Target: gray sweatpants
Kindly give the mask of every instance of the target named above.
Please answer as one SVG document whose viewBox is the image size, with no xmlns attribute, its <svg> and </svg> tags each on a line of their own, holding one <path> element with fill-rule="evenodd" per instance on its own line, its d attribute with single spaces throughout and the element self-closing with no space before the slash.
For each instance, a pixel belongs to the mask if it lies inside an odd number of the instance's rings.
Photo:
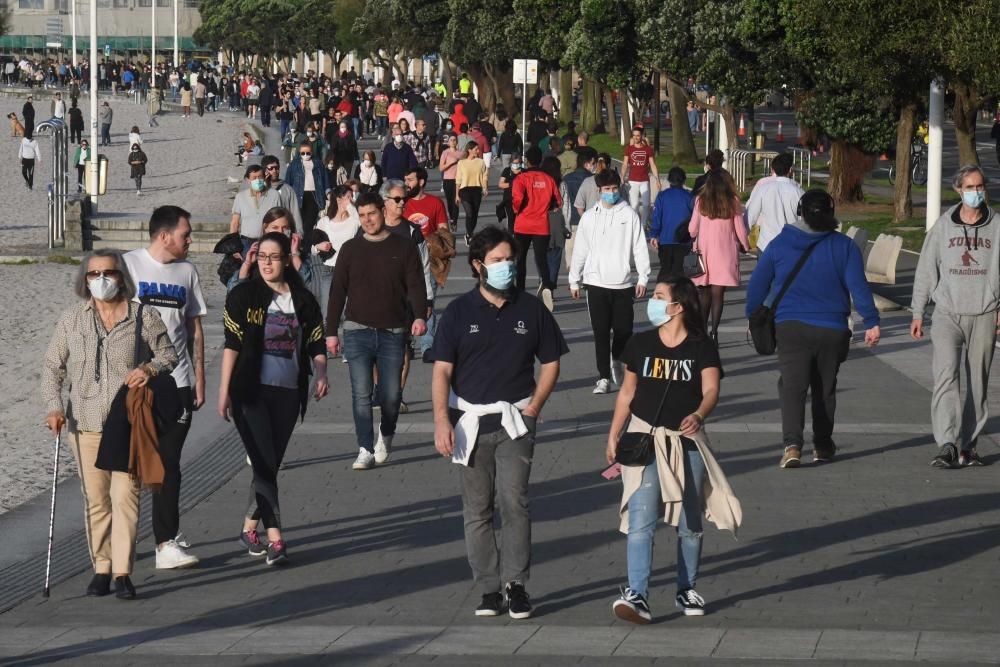
<svg viewBox="0 0 1000 667">
<path fill-rule="evenodd" d="M 499 592 L 502 586 L 512 581 L 526 582 L 529 576 L 531 551 L 531 532 L 528 490 L 528 484 L 535 440 L 536 419 L 524 417 L 529 433 L 513 441 L 503 429 L 493 432 L 479 435 L 469 467 L 462 467 L 462 494 L 466 547 L 477 590 L 482 594 Z M 502 532 L 499 548 L 494 528 L 495 493 L 499 504 Z"/>
<path fill-rule="evenodd" d="M 933 434 L 938 447 L 951 442 L 964 451 L 975 447 L 977 438 L 986 423 L 988 415 L 987 391 L 996 338 L 997 314 L 993 312 L 977 315 L 956 315 L 945 312 L 939 308 L 934 311 L 931 328 L 931 338 L 933 346 L 933 359 L 932 363 L 934 382 L 931 405 Z M 964 386 L 960 386 L 960 379 L 965 379 Z"/>
</svg>

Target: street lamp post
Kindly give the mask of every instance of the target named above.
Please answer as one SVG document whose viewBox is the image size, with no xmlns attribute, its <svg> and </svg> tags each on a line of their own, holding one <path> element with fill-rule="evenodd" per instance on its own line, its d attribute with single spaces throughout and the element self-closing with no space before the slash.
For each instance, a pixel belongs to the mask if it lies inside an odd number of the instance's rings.
<svg viewBox="0 0 1000 667">
<path fill-rule="evenodd" d="M 97 6 L 97 0 L 90 0 L 89 30 L 90 34 L 90 54 L 89 58 L 90 88 L 90 115 L 91 123 L 90 140 L 91 158 L 89 166 L 92 187 L 91 200 L 91 211 L 96 213 L 99 188 L 99 177 L 98 162 L 96 150 L 98 145 L 98 59 Z"/>
<path fill-rule="evenodd" d="M 943 144 L 944 96 L 944 85 L 940 79 L 936 79 L 931 82 L 929 92 L 929 113 L 928 178 L 927 183 L 926 230 L 930 230 L 940 215 L 941 207 L 942 162 Z"/>
<path fill-rule="evenodd" d="M 150 0 L 151 6 L 151 84 L 155 89 L 156 63 L 156 4 L 157 0 Z"/>
<path fill-rule="evenodd" d="M 74 70 L 78 67 L 77 51 L 77 39 L 76 20 L 77 16 L 76 9 L 76 0 L 71 0 L 71 24 L 72 46 L 72 62 Z"/>
<path fill-rule="evenodd" d="M 174 30 L 173 53 L 173 68 L 179 68 L 179 48 L 178 25 L 178 5 L 181 0 L 173 0 L 173 26 Z"/>
</svg>

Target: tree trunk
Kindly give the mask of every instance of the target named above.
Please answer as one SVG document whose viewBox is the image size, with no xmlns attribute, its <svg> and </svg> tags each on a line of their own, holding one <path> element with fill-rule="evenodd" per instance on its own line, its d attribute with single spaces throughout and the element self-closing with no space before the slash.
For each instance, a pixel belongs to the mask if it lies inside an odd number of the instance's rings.
<svg viewBox="0 0 1000 667">
<path fill-rule="evenodd" d="M 727 139 L 728 143 L 727 146 L 719 146 L 719 148 L 725 151 L 738 148 L 738 143 L 737 128 L 735 116 L 735 110 L 732 105 L 726 104 L 722 106 L 720 116 L 726 127 Z M 716 131 L 718 134 L 718 124 Z"/>
<path fill-rule="evenodd" d="M 502 102 L 509 117 L 513 118 L 519 110 L 516 108 L 515 89 L 513 82 L 513 72 L 511 68 L 507 67 L 493 67 L 493 77 L 497 90 L 498 100 Z M 502 132 L 502 127 L 497 129 Z"/>
<path fill-rule="evenodd" d="M 618 137 L 618 126 L 616 114 L 616 106 L 614 100 L 614 92 L 609 88 L 604 89 L 604 98 L 608 116 L 606 126 L 606 130 L 608 134 L 614 137 Z"/>
<path fill-rule="evenodd" d="M 495 103 L 494 88 L 489 78 L 486 66 L 479 63 L 469 63 L 464 68 L 474 83 L 478 91 L 478 96 L 477 100 L 485 111 L 492 109 Z M 469 118 L 470 126 L 477 119 Z"/>
<path fill-rule="evenodd" d="M 979 164 L 979 160 L 976 148 L 975 132 L 976 128 L 977 112 L 981 99 L 979 92 L 975 86 L 960 82 L 953 84 L 955 96 L 953 115 L 960 160 L 960 165 Z"/>
<path fill-rule="evenodd" d="M 673 155 L 674 164 L 685 164 L 698 163 L 699 159 L 696 151 L 692 134 L 685 115 L 687 95 L 683 88 L 674 79 L 667 79 L 667 85 L 670 102 Z"/>
<path fill-rule="evenodd" d="M 914 131 L 916 112 L 916 104 L 911 102 L 902 106 L 897 127 L 897 136 L 895 164 L 894 216 L 893 223 L 900 223 L 912 217 L 913 213 L 911 190 L 911 160 L 910 147 Z"/>
<path fill-rule="evenodd" d="M 572 79 L 573 73 L 572 68 L 564 69 L 560 71 L 559 81 L 560 99 L 560 104 L 558 118 L 560 124 L 566 125 L 573 120 L 573 92 Z"/>
<path fill-rule="evenodd" d="M 580 112 L 580 129 L 592 134 L 599 123 L 599 116 L 595 114 L 595 107 L 596 85 L 592 80 L 584 78 Z"/>
<path fill-rule="evenodd" d="M 841 139 L 832 141 L 828 191 L 837 204 L 863 201 L 863 183 L 866 173 L 870 170 L 871 162 L 871 157 L 866 154 L 856 145 Z"/>
</svg>

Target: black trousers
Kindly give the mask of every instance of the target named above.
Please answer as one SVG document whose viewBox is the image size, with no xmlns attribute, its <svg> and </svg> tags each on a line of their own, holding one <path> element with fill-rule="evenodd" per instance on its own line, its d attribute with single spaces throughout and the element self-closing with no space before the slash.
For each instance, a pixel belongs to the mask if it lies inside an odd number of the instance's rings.
<svg viewBox="0 0 1000 667">
<path fill-rule="evenodd" d="M 76 128 L 70 127 L 70 143 L 79 143 L 82 139 L 82 128 Z"/>
<path fill-rule="evenodd" d="M 483 195 L 482 189 L 478 187 L 466 187 L 459 190 L 459 195 L 465 214 L 466 235 L 470 236 L 474 234 L 478 221 L 479 210 L 481 206 Z"/>
<path fill-rule="evenodd" d="M 552 282 L 548 265 L 548 250 L 550 239 L 550 235 L 534 235 L 515 233 L 518 246 L 516 289 L 524 291 L 526 282 L 526 270 L 527 255 L 529 246 L 533 247 L 536 266 L 543 287 L 554 290 L 556 285 Z"/>
<path fill-rule="evenodd" d="M 281 528 L 280 511 L 278 498 L 277 475 L 300 411 L 298 389 L 262 385 L 255 400 L 250 403 L 232 402 L 233 418 L 251 463 L 253 474 L 251 485 L 247 518 L 261 520 L 266 528 Z"/>
<path fill-rule="evenodd" d="M 453 179 L 443 179 L 443 185 L 449 219 L 452 226 L 457 226 L 459 214 L 459 207 L 455 200 L 457 192 L 456 189 L 456 181 Z"/>
<path fill-rule="evenodd" d="M 270 127 L 271 121 L 271 106 L 261 106 L 260 109 L 262 126 L 266 127 Z"/>
<path fill-rule="evenodd" d="M 179 497 L 181 482 L 181 451 L 190 428 L 193 411 L 193 389 L 189 387 L 178 388 L 183 411 L 175 426 L 159 437 L 160 452 L 165 471 L 164 481 L 160 490 L 152 495 L 152 525 L 155 539 L 158 544 L 174 539 L 179 531 Z"/>
<path fill-rule="evenodd" d="M 76 165 L 78 180 L 78 185 L 82 186 L 84 184 L 85 170 L 85 165 L 80 165 Z"/>
<path fill-rule="evenodd" d="M 837 330 L 792 321 L 776 324 L 777 353 L 780 375 L 778 386 L 782 417 L 783 443 L 785 447 L 794 446 L 802 447 L 804 442 L 805 403 L 808 390 L 812 393 L 813 443 L 823 446 L 831 446 L 835 417 L 837 376 L 840 364 L 847 359 L 851 334 L 847 329 Z"/>
<path fill-rule="evenodd" d="M 688 252 L 689 246 L 678 244 L 662 244 L 658 246 L 658 254 L 660 265 L 657 280 L 669 277 L 677 277 L 683 275 L 683 261 Z"/>
<path fill-rule="evenodd" d="M 35 159 L 27 159 L 21 158 L 21 171 L 23 179 L 29 188 L 33 188 L 33 182 Z"/>
<path fill-rule="evenodd" d="M 610 366 L 612 358 L 618 360 L 633 332 L 634 317 L 633 304 L 634 288 L 612 289 L 586 285 L 587 303 L 595 343 L 595 359 L 599 377 L 603 379 L 611 379 Z"/>
<path fill-rule="evenodd" d="M 197 113 L 200 117 L 204 115 L 205 109 L 205 98 L 196 98 L 196 105 Z"/>
<path fill-rule="evenodd" d="M 301 215 L 303 229 L 301 230 L 302 238 L 303 252 L 308 253 L 311 247 L 310 240 L 312 236 L 311 232 L 315 226 L 319 216 L 320 211 L 314 195 L 314 191 L 305 191 L 302 198 Z"/>
</svg>

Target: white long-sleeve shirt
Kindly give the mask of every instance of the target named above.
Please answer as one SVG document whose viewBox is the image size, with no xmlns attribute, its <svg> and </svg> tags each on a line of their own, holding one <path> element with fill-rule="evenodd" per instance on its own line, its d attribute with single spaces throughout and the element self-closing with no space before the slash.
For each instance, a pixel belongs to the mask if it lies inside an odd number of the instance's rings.
<svg viewBox="0 0 1000 667">
<path fill-rule="evenodd" d="M 581 284 L 612 289 L 624 289 L 638 284 L 645 285 L 650 275 L 650 264 L 644 231 L 638 215 L 625 201 L 619 201 L 613 208 L 607 208 L 600 202 L 584 212 L 576 232 L 569 274 L 570 287 L 577 290 Z M 632 263 L 638 275 L 635 283 L 632 279 Z"/>
<path fill-rule="evenodd" d="M 19 146 L 19 158 L 35 160 L 38 167 L 41 163 L 41 155 L 38 143 L 35 139 L 22 138 L 22 140 Z"/>
<path fill-rule="evenodd" d="M 799 201 L 805 192 L 793 179 L 773 176 L 759 181 L 753 190 L 747 204 L 746 213 L 747 224 L 751 227 L 756 224 L 760 227 L 756 246 L 762 253 L 767 246 L 781 231 L 785 224 L 794 224 L 798 217 L 796 213 Z"/>
</svg>

